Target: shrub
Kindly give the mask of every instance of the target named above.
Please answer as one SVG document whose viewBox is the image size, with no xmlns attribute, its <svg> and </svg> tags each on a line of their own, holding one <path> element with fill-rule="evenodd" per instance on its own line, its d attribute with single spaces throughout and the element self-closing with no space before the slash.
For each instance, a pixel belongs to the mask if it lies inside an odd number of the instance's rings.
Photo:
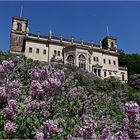
<svg viewBox="0 0 140 140">
<path fill-rule="evenodd" d="M 36 139 L 120 139 L 139 138 L 139 105 L 134 102 L 128 102 L 131 100 L 136 100 L 138 94 L 134 94 L 135 90 L 126 85 L 114 80 L 103 81 L 91 73 L 79 70 L 77 67 L 61 64 L 54 63 L 52 64 L 42 63 L 28 59 L 23 56 L 19 56 L 12 54 L 6 54 L 1 58 L 0 69 L 0 137 L 3 138 L 14 139 L 25 138 Z"/>
</svg>

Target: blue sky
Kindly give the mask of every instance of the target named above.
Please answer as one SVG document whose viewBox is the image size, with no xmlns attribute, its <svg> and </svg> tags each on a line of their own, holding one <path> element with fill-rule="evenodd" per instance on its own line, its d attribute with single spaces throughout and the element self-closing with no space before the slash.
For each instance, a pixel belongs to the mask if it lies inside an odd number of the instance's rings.
<svg viewBox="0 0 140 140">
<path fill-rule="evenodd" d="M 86 2 L 86 1 L 77 2 L 73 1 L 69 2 L 64 1 L 62 2 L 46 2 L 48 1 L 40 2 L 19 1 L 15 2 L 0 2 L 0 47 L 3 51 L 7 51 L 9 48 L 10 40 L 10 36 L 12 16 L 18 16 L 19 18 L 20 12 L 20 8 L 23 4 L 23 14 L 22 16 L 29 19 L 29 28 L 31 33 L 38 33 L 48 35 L 48 31 L 51 29 L 53 35 L 59 36 L 62 34 L 65 38 L 69 38 L 73 37 L 77 40 L 83 39 L 84 41 L 89 42 L 93 41 L 94 43 L 98 44 L 101 39 L 106 35 L 106 26 L 108 26 L 110 36 L 113 36 L 117 38 L 118 47 L 122 49 L 128 53 L 140 53 L 140 2 L 122 2 L 120 1 L 116 2 L 90 1 Z"/>
</svg>

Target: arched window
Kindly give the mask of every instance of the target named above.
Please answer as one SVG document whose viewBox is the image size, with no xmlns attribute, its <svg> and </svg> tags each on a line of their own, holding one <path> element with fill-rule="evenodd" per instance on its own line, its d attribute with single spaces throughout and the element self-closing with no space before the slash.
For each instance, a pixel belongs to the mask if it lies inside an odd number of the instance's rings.
<svg viewBox="0 0 140 140">
<path fill-rule="evenodd" d="M 112 41 L 111 43 L 111 47 L 113 48 L 114 47 L 114 43 Z"/>
<path fill-rule="evenodd" d="M 84 55 L 80 55 L 79 58 L 79 68 L 84 69 L 85 71 L 86 67 L 86 59 Z"/>
<path fill-rule="evenodd" d="M 22 30 L 22 27 L 21 29 L 22 25 L 21 23 L 17 23 L 17 30 L 20 31 Z"/>
<path fill-rule="evenodd" d="M 68 65 L 69 64 L 74 64 L 74 56 L 73 55 L 69 55 L 67 58 Z"/>
</svg>

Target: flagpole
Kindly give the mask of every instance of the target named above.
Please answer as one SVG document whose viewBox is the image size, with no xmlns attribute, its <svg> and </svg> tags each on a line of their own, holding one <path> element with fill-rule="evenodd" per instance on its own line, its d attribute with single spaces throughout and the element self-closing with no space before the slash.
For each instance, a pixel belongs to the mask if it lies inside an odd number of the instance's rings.
<svg viewBox="0 0 140 140">
<path fill-rule="evenodd" d="M 109 36 L 109 31 L 108 26 L 106 26 L 107 30 L 107 36 Z"/>
<path fill-rule="evenodd" d="M 20 15 L 20 19 L 22 17 L 23 7 L 24 6 L 21 6 Z"/>
</svg>

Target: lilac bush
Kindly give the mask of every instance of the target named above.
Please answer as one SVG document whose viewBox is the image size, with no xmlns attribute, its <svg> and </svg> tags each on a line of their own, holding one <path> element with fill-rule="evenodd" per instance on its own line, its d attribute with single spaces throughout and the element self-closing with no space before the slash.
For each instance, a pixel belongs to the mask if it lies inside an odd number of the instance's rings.
<svg viewBox="0 0 140 140">
<path fill-rule="evenodd" d="M 30 74 L 31 80 L 32 80 L 30 88 L 31 95 L 33 93 L 31 92 L 36 92 L 35 90 L 36 90 L 43 94 L 43 92 L 50 94 L 54 92 L 55 90 L 60 89 L 64 80 L 64 74 L 63 70 L 57 70 L 55 69 L 50 65 L 46 66 L 45 66 L 40 69 L 35 70 L 33 69 Z M 34 91 L 33 90 L 34 88 Z"/>
<path fill-rule="evenodd" d="M 0 138 L 21 138 L 25 139 L 28 138 L 41 140 L 46 139 L 70 139 L 74 140 L 91 139 L 113 139 L 120 140 L 136 139 L 140 138 L 140 108 L 138 104 L 133 101 L 126 103 L 125 96 L 127 96 L 127 87 L 118 82 L 112 81 L 107 82 L 100 79 L 87 72 L 81 71 L 74 67 L 65 66 L 61 64 L 54 63 L 50 64 L 42 63 L 26 59 L 22 56 L 11 57 L 13 60 L 8 59 L 3 61 L 0 65 Z M 112 89 L 114 85 L 115 90 Z"/>
</svg>

